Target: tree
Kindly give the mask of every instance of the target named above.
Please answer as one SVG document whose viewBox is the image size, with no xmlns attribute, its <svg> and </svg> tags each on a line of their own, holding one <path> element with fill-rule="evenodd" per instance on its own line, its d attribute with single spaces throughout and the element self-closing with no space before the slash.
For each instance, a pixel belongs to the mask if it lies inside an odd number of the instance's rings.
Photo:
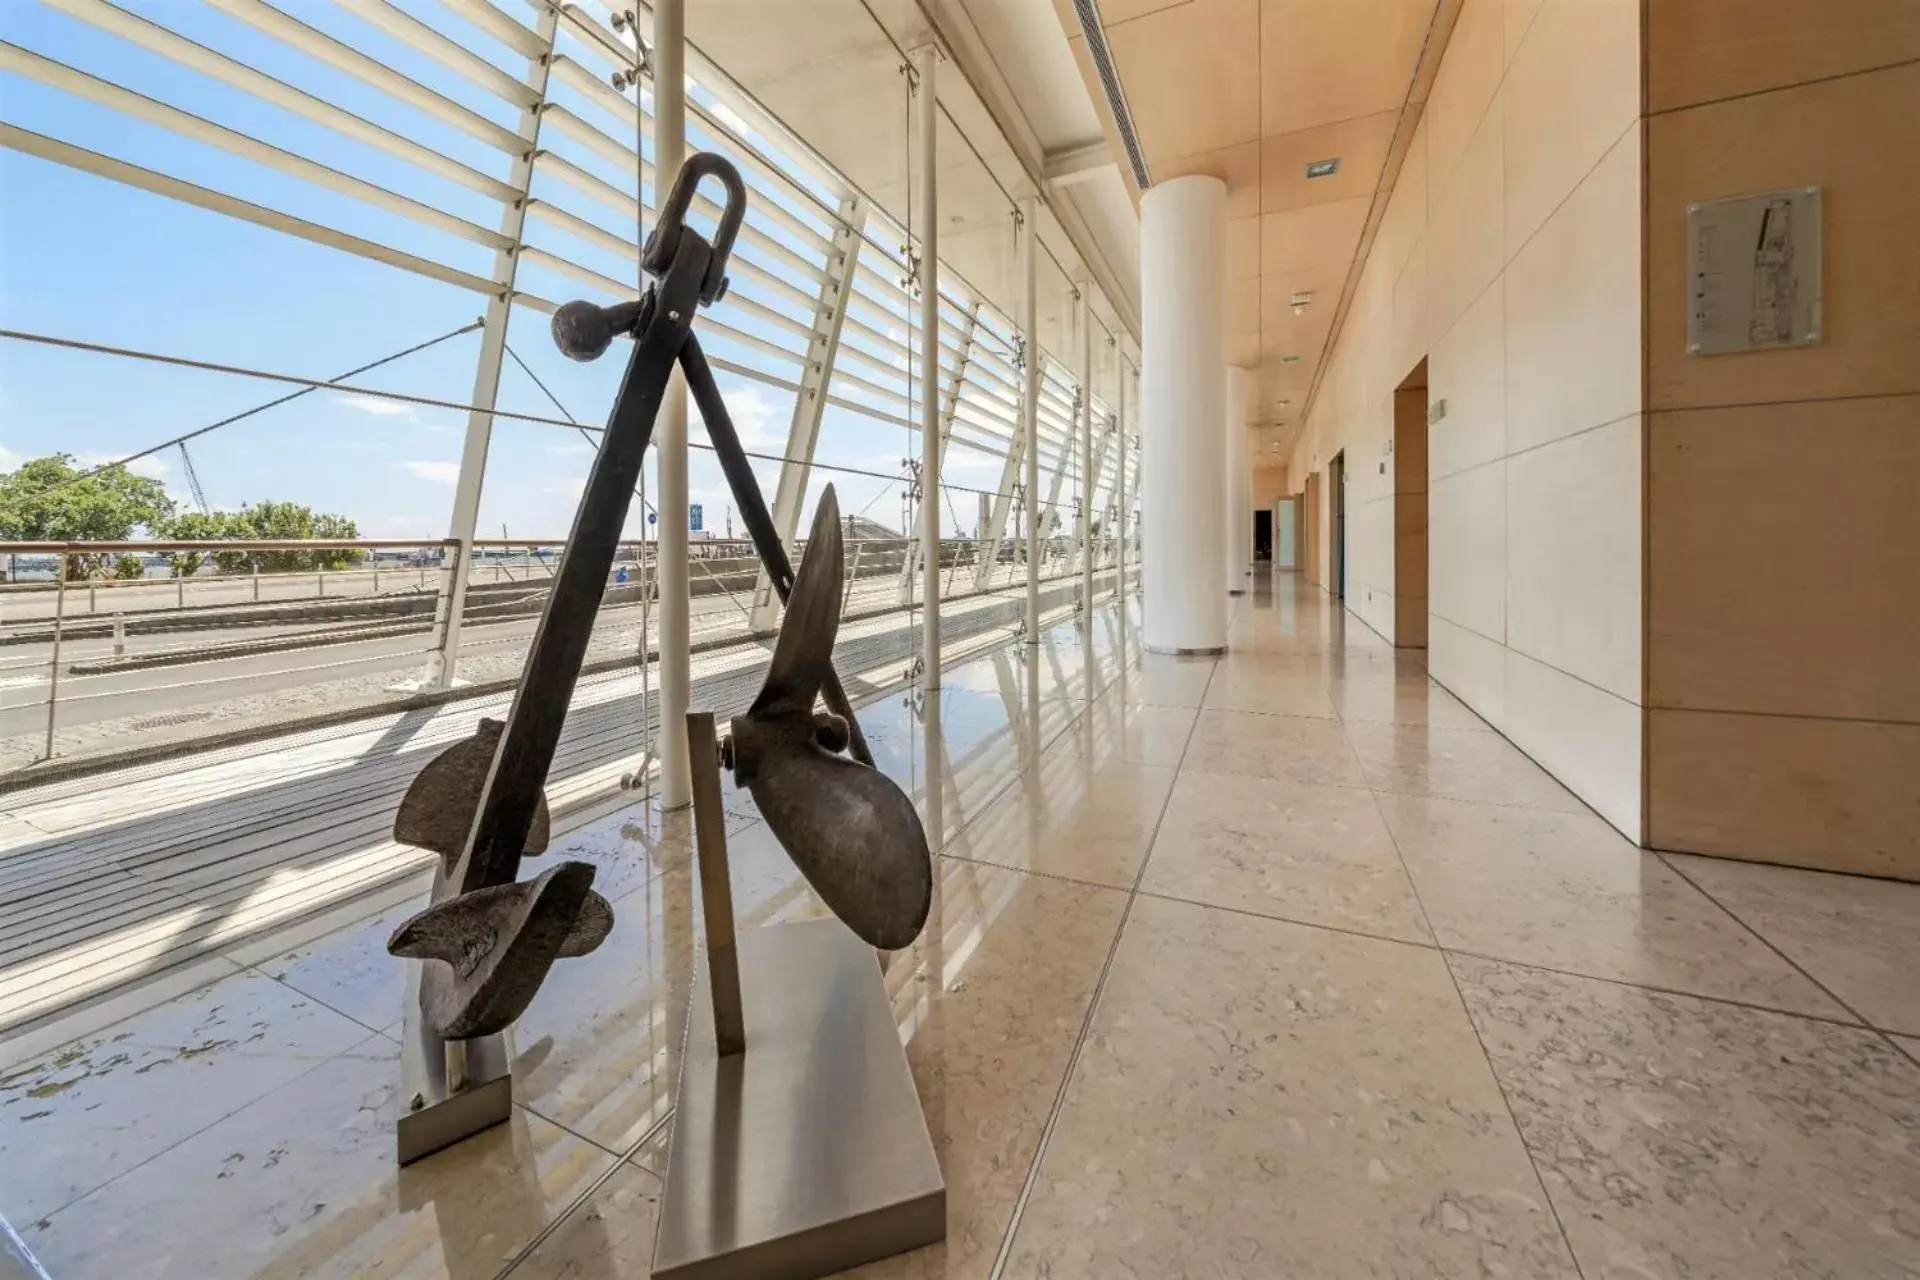
<svg viewBox="0 0 1920 1280">
<path fill-rule="evenodd" d="M 267 500 L 235 511 L 210 514 L 189 512 L 166 522 L 161 532 L 165 538 L 183 541 L 222 541 L 298 539 L 357 539 L 357 525 L 348 517 L 315 512 L 302 504 Z M 344 568 L 360 561 L 364 554 L 353 548 L 290 551 L 181 552 L 172 557 L 174 572 L 183 576 L 196 572 L 209 554 L 220 573 L 313 571 Z"/>
<path fill-rule="evenodd" d="M 77 467 L 71 454 L 59 453 L 28 461 L 9 474 L 0 475 L 0 540 L 63 542 L 130 540 L 136 528 L 159 529 L 173 514 L 175 504 L 158 481 L 129 473 L 122 465 L 90 471 Z M 68 562 L 69 580 L 88 578 L 106 567 L 106 556 L 71 555 Z"/>
</svg>

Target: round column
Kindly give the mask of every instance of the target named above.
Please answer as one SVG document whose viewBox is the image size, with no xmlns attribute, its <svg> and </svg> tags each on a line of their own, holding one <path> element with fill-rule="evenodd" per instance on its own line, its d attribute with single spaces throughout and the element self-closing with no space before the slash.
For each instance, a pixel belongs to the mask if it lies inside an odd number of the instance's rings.
<svg viewBox="0 0 1920 1280">
<path fill-rule="evenodd" d="M 1251 501 L 1251 481 L 1246 410 L 1250 380 L 1246 369 L 1229 366 L 1225 372 L 1225 414 L 1223 419 L 1225 499 L 1221 506 L 1225 514 L 1224 545 L 1226 589 L 1232 595 L 1244 594 L 1252 562 Z"/>
<path fill-rule="evenodd" d="M 1221 511 L 1226 491 L 1224 318 L 1226 186 L 1219 178 L 1187 175 L 1150 187 L 1141 200 L 1142 289 L 1141 454 L 1140 479 L 1143 642 L 1154 653 L 1219 654 L 1227 648 L 1227 600 L 1218 588 L 1227 573 Z"/>
</svg>

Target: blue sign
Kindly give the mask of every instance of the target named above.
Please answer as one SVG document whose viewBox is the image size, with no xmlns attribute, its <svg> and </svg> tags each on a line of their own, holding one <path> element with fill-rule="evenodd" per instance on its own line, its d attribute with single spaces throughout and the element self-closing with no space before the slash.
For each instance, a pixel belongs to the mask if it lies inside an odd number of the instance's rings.
<svg viewBox="0 0 1920 1280">
<path fill-rule="evenodd" d="M 689 504 L 689 528 L 691 532 L 701 532 L 703 528 L 703 509 L 701 504 Z"/>
<path fill-rule="evenodd" d="M 657 512 L 647 512 L 647 523 L 650 525 L 656 525 L 658 517 Z"/>
</svg>

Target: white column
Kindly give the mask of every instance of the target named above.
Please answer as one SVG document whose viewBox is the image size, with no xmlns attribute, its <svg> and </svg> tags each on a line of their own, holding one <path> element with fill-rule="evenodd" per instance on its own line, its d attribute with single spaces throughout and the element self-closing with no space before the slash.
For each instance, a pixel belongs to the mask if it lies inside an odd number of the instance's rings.
<svg viewBox="0 0 1920 1280">
<path fill-rule="evenodd" d="M 1225 351 L 1224 322 L 1226 187 L 1220 179 L 1196 174 L 1151 186 L 1141 200 L 1142 308 L 1141 464 L 1143 640 L 1156 653 L 1221 653 L 1226 649 L 1227 598 L 1218 590 L 1225 573 L 1225 547 L 1221 529 L 1225 468 Z"/>
<path fill-rule="evenodd" d="M 1093 346 L 1089 283 L 1083 283 L 1077 292 L 1075 313 L 1079 348 L 1079 375 L 1078 415 L 1080 497 L 1077 538 L 1081 563 L 1080 608 L 1082 624 L 1090 626 L 1093 607 L 1093 553 L 1091 534 L 1096 477 L 1092 430 L 1093 408 Z"/>
<path fill-rule="evenodd" d="M 663 809 L 679 809 L 692 803 L 685 720 L 690 700 L 690 668 L 689 507 L 687 398 L 683 375 L 675 368 L 656 421 L 655 435 L 659 484 L 657 556 L 660 605 L 659 635 L 661 796 Z M 662 205 L 685 159 L 685 0 L 659 0 L 655 8 L 655 139 L 656 209 Z"/>
<path fill-rule="evenodd" d="M 1226 487 L 1224 541 L 1226 587 L 1229 593 L 1236 595 L 1244 593 L 1252 559 L 1251 515 L 1251 484 L 1246 423 L 1249 377 L 1246 369 L 1229 366 L 1225 371 L 1223 432 L 1225 441 L 1224 483 Z"/>
</svg>

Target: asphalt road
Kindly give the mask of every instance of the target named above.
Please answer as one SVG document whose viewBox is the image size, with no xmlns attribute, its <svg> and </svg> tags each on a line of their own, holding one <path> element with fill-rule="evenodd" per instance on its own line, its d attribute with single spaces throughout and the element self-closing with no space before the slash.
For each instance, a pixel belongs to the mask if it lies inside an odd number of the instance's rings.
<svg viewBox="0 0 1920 1280">
<path fill-rule="evenodd" d="M 386 677 L 396 682 L 422 673 L 430 632 L 423 619 L 419 630 L 341 643 L 317 643 L 262 653 L 222 657 L 209 648 L 205 660 L 94 674 L 74 674 L 72 665 L 113 655 L 113 641 L 106 637 L 62 641 L 58 720 L 62 730 L 132 716 L 163 716 L 237 698 L 258 699 L 343 678 Z M 0 740 L 44 729 L 52 647 L 50 642 L 0 646 Z M 127 636 L 124 653 L 186 652 L 242 641 L 306 635 L 320 642 L 329 633 L 366 623 L 334 623 L 220 628 Z M 489 623 L 468 623 L 461 631 L 461 669 L 481 673 L 506 661 L 515 671 L 539 619 L 530 616 Z M 723 594 L 693 597 L 690 627 L 695 641 L 724 632 L 746 630 L 745 600 Z M 643 611 L 633 605 L 603 608 L 596 622 L 596 650 L 637 650 Z M 871 608 L 892 599 L 898 579 L 890 574 L 859 582 L 853 607 Z"/>
</svg>

